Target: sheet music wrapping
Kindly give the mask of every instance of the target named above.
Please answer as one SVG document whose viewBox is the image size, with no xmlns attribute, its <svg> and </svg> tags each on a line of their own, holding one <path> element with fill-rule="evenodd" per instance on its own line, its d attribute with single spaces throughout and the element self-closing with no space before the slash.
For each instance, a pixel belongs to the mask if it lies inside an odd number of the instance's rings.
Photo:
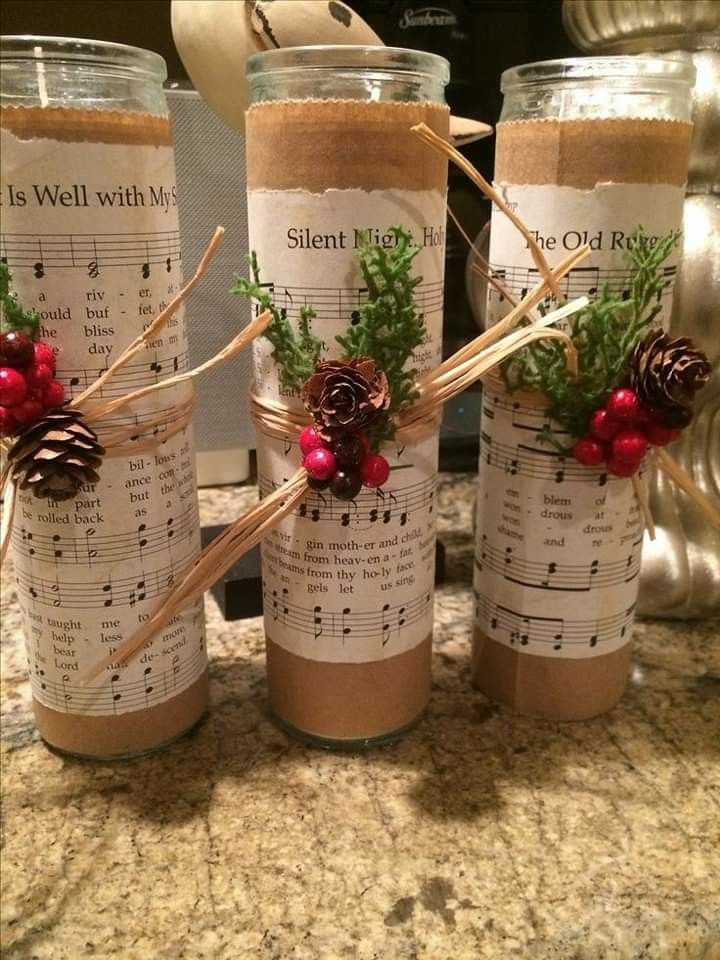
<svg viewBox="0 0 720 960">
<path fill-rule="evenodd" d="M 612 476 L 602 469 L 585 467 L 537 441 L 537 435 L 547 422 L 540 407 L 532 406 L 488 386 L 483 395 L 474 580 L 476 599 L 476 623 L 485 635 L 520 652 L 538 656 L 581 659 L 607 654 L 629 642 L 638 587 L 642 538 L 642 519 L 631 482 Z"/>
<path fill-rule="evenodd" d="M 418 646 L 432 632 L 435 549 L 435 491 L 437 471 L 437 435 L 410 446 L 389 445 L 383 452 L 391 464 L 390 480 L 379 491 L 365 489 L 349 503 L 311 490 L 295 514 L 283 521 L 263 542 L 263 572 L 266 633 L 279 645 L 304 658 L 326 662 L 357 663 L 389 658 Z M 438 364 L 441 351 L 445 225 L 445 197 L 441 191 L 334 189 L 315 194 L 299 190 L 254 190 L 249 191 L 250 246 L 257 254 L 262 280 L 269 288 L 277 305 L 295 322 L 304 303 L 317 310 L 313 331 L 324 339 L 329 357 L 340 357 L 341 347 L 333 340 L 355 320 L 367 294 L 355 259 L 362 231 L 370 230 L 372 242 L 390 244 L 393 239 L 387 228 L 399 224 L 411 231 L 421 250 L 414 262 L 414 273 L 424 278 L 416 290 L 417 308 L 423 312 L 428 334 L 413 358 L 420 374 Z M 260 492 L 269 493 L 290 476 L 301 459 L 296 440 L 258 436 Z M 282 394 L 269 342 L 260 340 L 255 347 L 256 388 L 261 395 L 300 405 L 298 400 Z"/>
<path fill-rule="evenodd" d="M 561 288 L 567 300 L 586 295 L 594 298 L 606 283 L 614 292 L 621 294 L 629 288 L 631 269 L 625 258 L 632 233 L 640 224 L 649 237 L 661 237 L 678 228 L 681 221 L 684 192 L 682 187 L 666 184 L 600 183 L 592 191 L 551 184 L 516 184 L 496 182 L 496 186 L 513 211 L 521 218 L 535 238 L 550 266 L 554 266 L 571 252 L 586 244 L 590 246 L 590 253 L 580 266 L 571 270 L 561 282 Z M 520 300 L 541 278 L 524 237 L 500 210 L 494 207 L 491 222 L 490 265 L 497 278 Z M 488 292 L 487 326 L 494 324 L 509 312 L 508 301 L 491 286 Z M 664 264 L 665 277 L 674 282 L 680 257 L 680 246 L 676 245 Z M 672 293 L 672 281 L 662 294 L 658 325 L 669 319 Z"/>
<path fill-rule="evenodd" d="M 19 600 L 24 617 L 33 696 L 48 708 L 69 713 L 96 716 L 121 714 L 160 704 L 191 686 L 207 667 L 201 604 L 178 616 L 127 666 L 115 665 L 89 687 L 79 685 L 79 676 L 130 636 L 151 613 L 200 549 L 192 430 L 187 428 L 165 443 L 131 457 L 106 458 L 98 484 L 83 487 L 74 502 L 39 501 L 26 491 L 19 491 L 11 552 Z M 58 348 L 58 374 L 68 398 L 80 394 L 151 321 L 182 285 L 173 152 L 172 146 L 61 142 L 44 138 L 22 141 L 3 129 L 3 230 L 0 247 L 23 306 L 36 308 L 42 319 L 41 338 Z M 123 368 L 95 397 L 114 398 L 188 368 L 187 342 L 181 309 L 141 356 Z M 141 414 L 165 412 L 170 426 L 176 404 L 189 396 L 189 387 L 172 388 L 118 411 L 103 423 L 103 428 L 132 426 Z"/>
</svg>

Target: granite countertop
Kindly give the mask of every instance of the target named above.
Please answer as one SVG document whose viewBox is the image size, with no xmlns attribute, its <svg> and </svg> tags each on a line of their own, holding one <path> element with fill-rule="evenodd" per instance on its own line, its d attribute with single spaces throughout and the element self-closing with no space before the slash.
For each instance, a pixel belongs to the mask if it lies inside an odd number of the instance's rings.
<svg viewBox="0 0 720 960">
<path fill-rule="evenodd" d="M 17 610 L 10 590 L 4 604 L 3 685 L 3 939 L 5 960 L 105 958 L 168 960 L 341 960 L 465 960 L 687 960 L 720 958 L 720 655 L 715 624 L 647 623 L 638 625 L 632 681 L 623 702 L 611 714 L 587 723 L 566 725 L 526 720 L 499 708 L 469 686 L 472 483 L 468 478 L 444 478 L 440 499 L 440 532 L 447 549 L 448 581 L 437 594 L 433 698 L 429 715 L 403 742 L 360 756 L 326 754 L 289 741 L 266 717 L 262 620 L 226 625 L 211 598 L 207 600 L 212 713 L 195 732 L 160 754 L 124 764 L 80 763 L 49 753 L 34 731 Z M 253 497 L 249 488 L 201 492 L 205 521 L 230 520 Z"/>
</svg>

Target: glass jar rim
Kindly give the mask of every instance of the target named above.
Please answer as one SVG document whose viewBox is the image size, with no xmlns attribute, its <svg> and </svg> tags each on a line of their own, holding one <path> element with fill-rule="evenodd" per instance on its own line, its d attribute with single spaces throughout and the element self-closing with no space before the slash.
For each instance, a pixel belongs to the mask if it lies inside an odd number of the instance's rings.
<svg viewBox="0 0 720 960">
<path fill-rule="evenodd" d="M 299 47 L 288 47 L 265 51 L 251 55 L 247 61 L 247 76 L 250 81 L 260 75 L 289 71 L 313 69 L 386 71 L 399 74 L 427 76 L 447 84 L 450 78 L 450 65 L 447 59 L 436 54 L 406 48 L 368 45 L 310 45 Z"/>
<path fill-rule="evenodd" d="M 42 62 L 48 64 L 63 64 L 68 63 L 114 67 L 146 75 L 162 83 L 167 77 L 167 68 L 164 58 L 158 53 L 142 48 L 114 42 L 80 38 L 29 35 L 0 35 L 0 62 Z"/>
<path fill-rule="evenodd" d="M 549 60 L 515 66 L 503 72 L 501 76 L 501 88 L 502 92 L 524 85 L 543 84 L 547 83 L 598 80 L 602 81 L 615 80 L 651 79 L 682 84 L 691 87 L 695 78 L 695 69 L 691 61 L 662 57 L 628 56 L 607 56 L 603 57 L 583 57 Z"/>
</svg>

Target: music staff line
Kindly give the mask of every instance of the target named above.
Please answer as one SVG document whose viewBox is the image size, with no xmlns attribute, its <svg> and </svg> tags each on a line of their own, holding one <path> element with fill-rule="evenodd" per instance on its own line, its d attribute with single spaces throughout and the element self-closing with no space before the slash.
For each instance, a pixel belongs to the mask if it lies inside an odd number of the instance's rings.
<svg viewBox="0 0 720 960">
<path fill-rule="evenodd" d="M 48 535 L 29 532 L 25 527 L 14 527 L 12 537 L 13 545 L 16 555 L 43 562 L 74 565 L 85 564 L 89 567 L 151 557 L 170 548 L 184 539 L 192 538 L 198 524 L 197 511 L 192 509 L 181 515 L 176 522 L 173 517 L 154 525 L 139 524 L 134 532 L 105 535 L 99 534 L 96 528 L 90 527 L 79 537 L 56 534 Z"/>
<path fill-rule="evenodd" d="M 160 231 L 141 233 L 93 234 L 0 234 L 0 258 L 11 267 L 32 267 L 36 278 L 42 278 L 47 270 L 62 268 L 83 268 L 91 279 L 97 278 L 103 268 L 138 266 L 144 279 L 150 277 L 152 265 L 161 265 L 166 272 L 171 272 L 173 262 L 181 262 L 180 231 Z"/>
<path fill-rule="evenodd" d="M 392 634 L 423 620 L 432 608 L 432 593 L 427 593 L 400 605 L 384 604 L 379 611 L 354 611 L 350 606 L 338 611 L 327 611 L 320 604 L 311 609 L 299 606 L 289 601 L 287 587 L 279 591 L 264 589 L 264 615 L 304 634 L 312 635 L 316 640 L 321 636 L 342 640 L 382 638 L 382 646 L 386 645 Z"/>
<path fill-rule="evenodd" d="M 125 606 L 132 607 L 145 600 L 161 597 L 174 585 L 176 578 L 184 573 L 197 555 L 195 550 L 174 561 L 147 572 L 143 568 L 133 577 L 116 577 L 109 573 L 95 583 L 42 578 L 16 566 L 15 579 L 19 592 L 36 603 L 57 608 L 63 605 L 80 609 L 98 609 Z"/>
<path fill-rule="evenodd" d="M 120 673 L 104 675 L 102 686 L 87 687 L 72 683 L 68 674 L 64 674 L 60 682 L 50 680 L 37 664 L 31 672 L 31 685 L 38 699 L 64 712 L 81 712 L 87 715 L 108 715 L 110 707 L 113 713 L 125 712 L 128 707 L 137 709 L 152 706 L 167 699 L 168 695 L 179 693 L 193 682 L 204 667 L 205 656 L 202 648 L 182 663 L 178 654 L 174 656 L 170 667 L 160 672 L 149 666 L 144 669 L 142 680 L 124 681 Z"/>
<path fill-rule="evenodd" d="M 522 444 L 510 445 L 502 443 L 493 438 L 485 431 L 481 431 L 480 446 L 480 460 L 490 466 L 497 467 L 507 474 L 539 479 L 554 479 L 555 483 L 572 482 L 588 483 L 589 478 L 588 468 L 579 464 L 556 453 Z M 605 486 L 608 482 L 617 483 L 621 478 L 610 476 L 605 472 L 600 472 L 597 476 L 597 486 Z"/>
<path fill-rule="evenodd" d="M 524 616 L 518 612 L 496 603 L 488 597 L 476 591 L 476 620 L 485 631 L 506 632 L 511 645 L 527 646 L 531 643 L 550 645 L 557 652 L 567 646 L 588 646 L 592 648 L 601 643 L 623 638 L 633 621 L 634 605 L 618 613 L 601 618 L 586 620 L 566 620 L 560 617 Z"/>
<path fill-rule="evenodd" d="M 276 281 L 259 284 L 272 295 L 274 303 L 288 318 L 298 320 L 300 316 L 300 307 L 311 306 L 315 311 L 317 321 L 343 320 L 349 317 L 352 320 L 359 319 L 359 309 L 368 301 L 368 290 L 364 287 L 349 288 L 335 287 L 309 287 L 289 285 Z M 438 281 L 417 284 L 413 291 L 415 303 L 419 310 L 426 315 L 442 310 L 443 304 L 443 283 Z"/>
<path fill-rule="evenodd" d="M 124 395 L 146 385 L 163 380 L 167 375 L 186 372 L 189 368 L 189 353 L 185 351 L 175 356 L 158 358 L 146 362 L 126 365 L 108 382 L 98 391 L 97 397 L 107 399 Z M 107 371 L 107 366 L 96 368 L 79 369 L 75 368 L 64 368 L 57 377 L 70 394 L 84 391 L 102 375 Z"/>
<path fill-rule="evenodd" d="M 569 299 L 585 294 L 593 295 L 606 285 L 612 291 L 629 297 L 632 279 L 632 272 L 625 268 L 574 267 L 559 282 L 561 291 Z M 492 275 L 501 282 L 512 293 L 524 297 L 541 279 L 539 270 L 534 267 L 519 267 L 514 265 L 490 264 Z M 665 266 L 663 270 L 664 279 L 669 282 L 675 278 L 678 266 Z M 501 303 L 506 298 L 491 286 L 488 293 Z M 671 296 L 672 292 L 671 286 L 666 286 L 660 296 Z M 545 301 L 549 302 L 553 298 L 548 297 Z"/>
<path fill-rule="evenodd" d="M 498 409 L 509 416 L 512 426 L 516 429 L 526 431 L 536 437 L 545 427 L 550 425 L 550 420 L 537 409 L 522 406 L 520 403 L 511 403 L 495 397 L 483 399 L 482 413 L 485 420 L 495 420 Z M 569 432 L 561 428 L 558 424 L 553 424 L 553 432 L 559 437 L 570 437 Z"/>
<path fill-rule="evenodd" d="M 405 526 L 411 514 L 423 509 L 429 515 L 433 514 L 436 480 L 432 478 L 391 491 L 377 489 L 371 492 L 363 489 L 353 501 L 339 501 L 333 496 L 310 492 L 291 515 L 316 522 L 338 522 L 342 526 L 355 526 L 364 522 L 371 526 L 378 522 L 388 524 L 398 518 L 400 526 Z M 262 497 L 266 497 L 279 486 L 264 474 L 258 477 Z"/>
<path fill-rule="evenodd" d="M 639 574 L 641 537 L 633 543 L 631 553 L 623 560 L 602 563 L 596 559 L 584 564 L 570 564 L 553 561 L 544 562 L 527 560 L 515 554 L 512 547 L 502 549 L 494 547 L 487 542 L 487 535 L 483 535 L 474 563 L 477 570 L 481 572 L 487 570 L 502 577 L 506 580 L 520 585 L 552 591 L 587 592 L 596 588 L 612 587 L 632 582 Z"/>
</svg>

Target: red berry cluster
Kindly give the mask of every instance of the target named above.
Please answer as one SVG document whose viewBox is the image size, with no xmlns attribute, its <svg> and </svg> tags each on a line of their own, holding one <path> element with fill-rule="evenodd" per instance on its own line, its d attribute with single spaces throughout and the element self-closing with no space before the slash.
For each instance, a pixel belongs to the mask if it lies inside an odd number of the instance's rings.
<svg viewBox="0 0 720 960">
<path fill-rule="evenodd" d="M 308 474 L 308 483 L 311 488 L 317 490 L 329 489 L 334 496 L 342 500 L 353 500 L 362 487 L 378 488 L 387 481 L 390 471 L 389 463 L 383 456 L 371 453 L 369 439 L 365 432 L 344 433 L 331 443 L 324 440 L 312 424 L 302 431 L 299 441 L 303 458 L 302 462 Z"/>
<path fill-rule="evenodd" d="M 33 341 L 31 337 L 19 329 L 0 334 L 0 436 L 7 437 L 14 435 L 22 428 L 36 421 L 47 411 L 61 406 L 64 401 L 64 387 L 54 378 L 55 368 L 55 356 L 51 346 L 41 341 Z"/>
<path fill-rule="evenodd" d="M 604 407 L 598 409 L 592 414 L 589 424 L 589 435 L 578 440 L 573 449 L 575 459 L 583 465 L 594 467 L 606 462 L 609 472 L 620 477 L 629 477 L 636 473 L 647 451 L 649 445 L 664 446 L 678 437 L 682 430 L 664 423 L 659 414 L 644 407 L 639 400 L 635 391 L 627 387 L 620 387 L 611 393 Z"/>
</svg>

